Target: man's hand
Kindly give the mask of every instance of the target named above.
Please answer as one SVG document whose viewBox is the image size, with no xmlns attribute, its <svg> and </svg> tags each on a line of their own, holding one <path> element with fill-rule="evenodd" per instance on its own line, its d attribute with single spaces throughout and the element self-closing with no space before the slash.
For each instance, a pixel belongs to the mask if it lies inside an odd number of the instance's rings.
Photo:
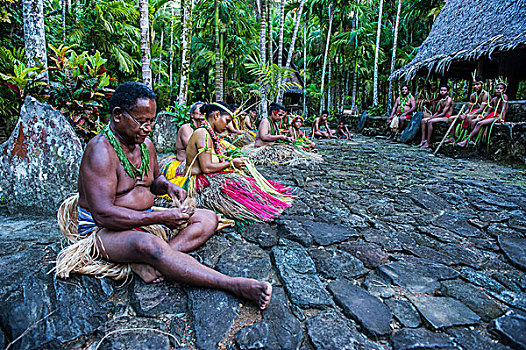
<svg viewBox="0 0 526 350">
<path fill-rule="evenodd" d="M 183 224 L 187 222 L 189 220 L 190 216 L 180 208 L 172 208 L 174 209 L 169 209 L 163 212 L 164 216 L 165 215 L 164 219 L 164 224 L 168 227 L 172 229 L 178 227 Z"/>
<path fill-rule="evenodd" d="M 170 182 L 167 193 L 171 198 L 176 198 L 180 201 L 182 202 L 186 197 L 186 191 L 184 190 L 180 187 Z"/>
<path fill-rule="evenodd" d="M 388 124 L 392 121 L 394 116 L 390 116 L 387 120 L 386 123 Z"/>
</svg>

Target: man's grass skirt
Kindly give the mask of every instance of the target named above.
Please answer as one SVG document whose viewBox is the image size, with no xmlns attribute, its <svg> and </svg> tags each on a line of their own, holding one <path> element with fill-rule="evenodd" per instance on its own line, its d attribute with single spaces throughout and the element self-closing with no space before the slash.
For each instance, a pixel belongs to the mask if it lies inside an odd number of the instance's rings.
<svg viewBox="0 0 526 350">
<path fill-rule="evenodd" d="M 78 234 L 78 193 L 63 202 L 60 207 L 57 216 L 60 229 L 65 238 L 67 238 L 69 245 L 58 254 L 55 269 L 55 276 L 62 278 L 67 278 L 73 273 L 92 275 L 98 278 L 108 277 L 117 280 L 125 280 L 133 273 L 129 264 L 119 264 L 109 262 L 101 258 L 101 252 L 98 247 L 97 240 L 103 248 L 97 233 L 102 228 L 97 228 L 90 234 L 86 236 L 82 236 Z M 168 242 L 175 233 L 164 226 L 158 225 L 145 226 L 140 228 L 141 230 L 157 236 Z"/>
</svg>

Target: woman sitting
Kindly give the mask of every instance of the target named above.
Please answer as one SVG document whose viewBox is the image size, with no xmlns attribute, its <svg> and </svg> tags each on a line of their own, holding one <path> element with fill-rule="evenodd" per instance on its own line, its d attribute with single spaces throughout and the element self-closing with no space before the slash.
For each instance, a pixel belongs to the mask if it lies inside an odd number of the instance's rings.
<svg viewBox="0 0 526 350">
<path fill-rule="evenodd" d="M 202 106 L 201 110 L 205 117 L 203 125 L 194 132 L 188 143 L 186 154 L 186 175 L 189 175 L 185 185 L 189 196 L 194 197 L 198 207 L 207 208 L 214 210 L 230 218 L 245 221 L 269 221 L 280 215 L 282 211 L 292 204 L 292 190 L 276 182 L 267 180 L 247 161 L 241 158 L 233 158 L 228 156 L 218 135 L 226 130 L 228 124 L 232 119 L 231 113 L 227 105 L 221 102 Z M 247 169 L 251 176 L 246 175 L 242 170 Z"/>
</svg>

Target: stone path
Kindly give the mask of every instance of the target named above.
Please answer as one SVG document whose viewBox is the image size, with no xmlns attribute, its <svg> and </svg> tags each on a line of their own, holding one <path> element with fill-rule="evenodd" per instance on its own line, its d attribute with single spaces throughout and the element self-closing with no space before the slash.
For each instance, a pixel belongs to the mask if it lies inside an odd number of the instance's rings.
<svg viewBox="0 0 526 350">
<path fill-rule="evenodd" d="M 274 287 L 273 298 L 267 310 L 260 312 L 243 301 L 223 292 L 172 284 L 148 285 L 136 280 L 120 285 L 111 281 L 77 276 L 65 281 L 55 280 L 49 272 L 60 245 L 57 226 L 54 218 L 14 217 L 0 216 L 0 346 L 4 347 L 28 330 L 11 348 L 68 349 L 72 348 L 131 349 L 364 349 L 526 349 L 526 283 L 525 264 L 526 238 L 526 175 L 517 169 L 483 161 L 436 157 L 412 147 L 359 136 L 355 141 L 326 141 L 318 143 L 327 163 L 310 167 L 267 167 L 262 170 L 268 176 L 297 188 L 297 201 L 277 222 L 222 232 L 193 254 L 205 263 L 225 273 L 270 280 Z"/>
</svg>

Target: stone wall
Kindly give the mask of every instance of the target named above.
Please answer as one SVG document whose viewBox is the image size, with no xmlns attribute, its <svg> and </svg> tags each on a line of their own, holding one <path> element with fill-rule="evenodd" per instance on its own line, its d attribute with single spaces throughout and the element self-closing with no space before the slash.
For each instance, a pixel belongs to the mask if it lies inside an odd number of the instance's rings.
<svg viewBox="0 0 526 350">
<path fill-rule="evenodd" d="M 8 140 L 0 145 L 0 192 L 6 201 L 9 212 L 13 214 L 55 214 L 61 202 L 72 193 L 77 192 L 77 182 L 81 158 L 83 150 L 79 139 L 65 117 L 59 112 L 46 103 L 40 103 L 29 95 L 26 99 L 21 111 L 21 115 L 14 130 Z"/>
</svg>

